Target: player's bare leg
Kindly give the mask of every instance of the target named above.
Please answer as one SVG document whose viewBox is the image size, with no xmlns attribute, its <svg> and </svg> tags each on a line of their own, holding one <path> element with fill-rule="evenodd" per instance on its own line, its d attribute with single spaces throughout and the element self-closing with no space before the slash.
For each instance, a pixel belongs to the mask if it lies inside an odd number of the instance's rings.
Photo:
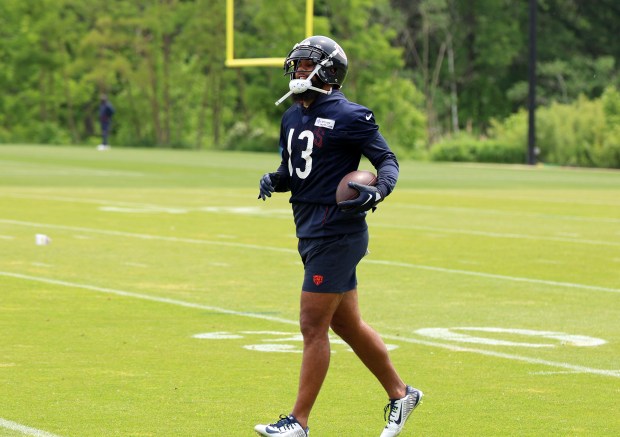
<svg viewBox="0 0 620 437">
<path fill-rule="evenodd" d="M 387 349 L 383 341 L 377 332 L 362 320 L 358 304 L 358 291 L 354 289 L 344 294 L 343 298 L 333 316 L 331 326 L 335 333 L 343 339 L 353 350 L 360 359 L 379 381 L 382 385 L 390 398 L 400 398 L 405 395 L 406 385 L 396 371 L 389 357 Z"/>
<path fill-rule="evenodd" d="M 384 411 L 386 424 L 380 437 L 394 437 L 400 434 L 409 416 L 419 404 L 423 395 L 421 391 L 405 384 L 396 371 L 389 357 L 387 349 L 379 334 L 362 320 L 359 309 L 357 289 L 344 294 L 340 304 L 333 317 L 331 327 L 344 341 L 348 343 L 360 359 L 382 384 L 388 395 L 389 402 Z"/>
<path fill-rule="evenodd" d="M 333 315 L 342 299 L 343 294 L 302 292 L 300 310 L 300 326 L 304 342 L 304 346 L 297 399 L 292 413 L 302 426 L 306 428 L 309 415 L 318 395 L 328 370 L 330 359 L 329 327 Z"/>
</svg>

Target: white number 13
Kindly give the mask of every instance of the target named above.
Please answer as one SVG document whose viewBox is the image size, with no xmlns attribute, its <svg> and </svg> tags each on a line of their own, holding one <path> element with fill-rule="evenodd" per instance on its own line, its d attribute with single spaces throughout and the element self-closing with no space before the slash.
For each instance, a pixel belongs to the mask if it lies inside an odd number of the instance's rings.
<svg viewBox="0 0 620 437">
<path fill-rule="evenodd" d="M 311 155 L 313 151 L 314 135 L 313 131 L 305 130 L 297 138 L 301 140 L 306 140 L 306 149 L 301 152 L 301 156 L 306 162 L 305 169 L 295 168 L 295 172 L 300 179 L 304 179 L 308 177 L 312 169 L 312 159 Z M 287 144 L 287 148 L 289 155 L 288 164 L 289 174 L 293 176 L 293 170 L 291 158 L 292 150 L 292 140 L 294 133 L 294 129 L 290 129 Z"/>
</svg>

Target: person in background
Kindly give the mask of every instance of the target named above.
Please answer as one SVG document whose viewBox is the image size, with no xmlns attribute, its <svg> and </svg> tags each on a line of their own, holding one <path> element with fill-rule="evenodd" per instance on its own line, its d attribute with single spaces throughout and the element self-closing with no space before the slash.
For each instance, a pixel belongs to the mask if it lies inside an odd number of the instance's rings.
<svg viewBox="0 0 620 437">
<path fill-rule="evenodd" d="M 110 103 L 106 94 L 102 94 L 100 97 L 99 113 L 98 114 L 101 130 L 102 139 L 102 143 L 98 146 L 98 150 L 108 150 L 110 147 L 108 143 L 108 139 L 111 127 L 112 118 L 115 112 L 114 108 L 111 103 Z"/>
</svg>

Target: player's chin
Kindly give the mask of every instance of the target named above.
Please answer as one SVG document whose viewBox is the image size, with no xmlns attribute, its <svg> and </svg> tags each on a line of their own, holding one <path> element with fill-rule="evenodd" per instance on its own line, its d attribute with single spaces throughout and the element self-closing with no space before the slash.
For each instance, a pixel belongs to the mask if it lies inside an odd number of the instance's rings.
<svg viewBox="0 0 620 437">
<path fill-rule="evenodd" d="M 310 102 L 314 100 L 319 94 L 319 92 L 312 90 L 308 89 L 310 90 L 307 90 L 302 93 L 296 94 L 292 94 L 293 101 L 297 103 L 301 103 L 303 101 Z"/>
</svg>

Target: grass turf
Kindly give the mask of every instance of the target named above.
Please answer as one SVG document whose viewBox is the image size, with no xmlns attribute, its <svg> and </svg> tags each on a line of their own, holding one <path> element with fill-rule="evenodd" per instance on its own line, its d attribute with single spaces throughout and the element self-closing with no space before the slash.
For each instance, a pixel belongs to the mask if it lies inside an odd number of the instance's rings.
<svg viewBox="0 0 620 437">
<path fill-rule="evenodd" d="M 125 149 L 106 152 L 70 147 L 0 146 L 0 420 L 0 435 L 11 437 L 28 433 L 12 423 L 60 436 L 251 436 L 254 423 L 272 421 L 291 408 L 296 391 L 301 345 L 296 324 L 302 273 L 287 196 L 279 194 L 264 203 L 256 200 L 258 177 L 277 166 L 277 155 Z M 372 254 L 359 267 L 360 304 L 365 318 L 393 345 L 392 358 L 403 377 L 427 395 L 402 435 L 523 436 L 559 435 L 604 436 L 620 434 L 617 400 L 620 389 L 620 172 L 541 167 L 441 164 L 402 162 L 398 188 L 369 218 Z M 334 341 L 331 368 L 310 422 L 312 436 L 374 436 L 380 434 L 385 394 L 346 346 Z M 605 345 L 581 346 L 516 330 L 556 332 L 604 339 Z M 420 335 L 423 328 L 442 328 L 488 341 L 469 343 Z M 51 245 L 35 246 L 35 233 L 50 235 Z M 512 332 L 489 332 L 456 328 L 501 328 Z M 511 345 L 490 345 L 488 340 L 511 341 Z"/>
</svg>

